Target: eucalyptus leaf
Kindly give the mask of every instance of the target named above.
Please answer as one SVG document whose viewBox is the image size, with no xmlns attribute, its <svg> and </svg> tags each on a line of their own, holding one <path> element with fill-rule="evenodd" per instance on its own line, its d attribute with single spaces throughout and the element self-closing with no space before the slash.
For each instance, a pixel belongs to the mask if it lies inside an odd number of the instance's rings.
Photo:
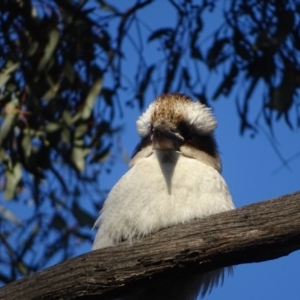
<svg viewBox="0 0 300 300">
<path fill-rule="evenodd" d="M 83 148 L 74 146 L 72 150 L 72 158 L 73 162 L 76 167 L 77 170 L 81 172 L 84 171 L 85 167 L 85 162 L 86 150 Z"/>
<path fill-rule="evenodd" d="M 13 126 L 17 118 L 17 115 L 15 109 L 17 105 L 18 101 L 17 99 L 13 99 L 7 104 L 5 108 L 6 114 L 3 122 L 0 129 L 0 146 L 7 136 L 9 132 L 13 129 Z"/>
<path fill-rule="evenodd" d="M 58 122 L 52 122 L 48 124 L 47 124 L 45 128 L 46 132 L 53 132 L 58 130 L 61 129 L 61 124 Z"/>
<path fill-rule="evenodd" d="M 42 58 L 41 58 L 37 69 L 40 71 L 44 69 L 45 67 L 49 62 L 59 41 L 60 35 L 59 36 L 59 31 L 56 29 L 54 29 L 50 31 L 48 38 L 48 43 L 46 44 Z"/>
<path fill-rule="evenodd" d="M 43 96 L 43 100 L 48 101 L 49 101 L 55 98 L 59 89 L 60 85 L 60 83 L 58 82 L 54 84 L 51 84 L 51 86 L 49 90 L 47 91 L 46 92 Z"/>
<path fill-rule="evenodd" d="M 71 136 L 70 129 L 68 127 L 64 126 L 63 127 L 61 135 L 61 139 L 63 144 L 67 144 L 68 145 L 71 141 Z"/>
<path fill-rule="evenodd" d="M 70 60 L 66 60 L 64 65 L 63 72 L 66 77 L 70 82 L 71 83 L 73 83 L 76 75 L 76 73 L 73 66 L 72 65 L 69 61 Z"/>
<path fill-rule="evenodd" d="M 88 94 L 86 100 L 85 98 L 85 103 L 83 108 L 81 112 L 81 117 L 84 121 L 85 120 L 89 118 L 91 114 L 96 100 L 102 88 L 103 79 L 101 78 L 102 79 L 98 79 L 91 88 Z"/>
<path fill-rule="evenodd" d="M 20 220 L 14 215 L 14 213 L 7 208 L 2 205 L 0 205 L 0 215 L 1 215 L 8 220 L 17 225 L 21 225 L 22 224 Z"/>
<path fill-rule="evenodd" d="M 83 123 L 83 124 L 78 125 L 75 129 L 74 135 L 75 139 L 78 139 L 83 137 L 87 133 L 89 128 L 87 124 Z"/>
<path fill-rule="evenodd" d="M 19 262 L 17 265 L 17 267 L 20 273 L 24 276 L 30 275 L 29 274 L 29 270 L 27 266 L 22 262 Z"/>
<path fill-rule="evenodd" d="M 24 135 L 21 143 L 23 150 L 23 152 L 26 158 L 29 158 L 31 154 L 33 149 L 31 141 L 32 136 L 30 131 L 26 131 L 28 132 L 24 132 Z"/>
<path fill-rule="evenodd" d="M 71 112 L 67 110 L 64 110 L 62 114 L 62 118 L 63 122 L 69 126 L 73 123 L 72 116 Z"/>
<path fill-rule="evenodd" d="M 4 198 L 9 200 L 15 197 L 16 188 L 22 176 L 22 172 L 20 163 L 16 162 L 18 163 L 15 163 L 12 169 L 12 170 L 8 169 L 7 168 L 5 173 L 6 181 L 4 192 Z"/>
<path fill-rule="evenodd" d="M 10 78 L 12 73 L 19 67 L 20 63 L 21 62 L 14 62 L 10 60 L 6 63 L 6 64 L 4 68 L 0 71 L 0 88 L 5 85 Z"/>
</svg>

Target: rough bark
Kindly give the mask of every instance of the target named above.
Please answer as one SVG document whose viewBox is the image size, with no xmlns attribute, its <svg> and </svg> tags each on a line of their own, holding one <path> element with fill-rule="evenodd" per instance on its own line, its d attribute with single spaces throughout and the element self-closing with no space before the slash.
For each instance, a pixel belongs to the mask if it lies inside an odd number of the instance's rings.
<svg viewBox="0 0 300 300">
<path fill-rule="evenodd" d="M 59 264 L 7 285 L 0 290 L 0 299 L 74 299 L 82 297 L 86 299 L 108 299 L 112 297 L 135 292 L 144 288 L 166 276 L 170 278 L 198 273 L 232 265 L 255 262 L 259 262 L 284 256 L 300 248 L 300 191 L 271 200 L 250 205 L 234 210 L 165 229 L 151 236 L 138 241 L 131 245 L 124 243 L 117 247 L 91 252 Z"/>
</svg>

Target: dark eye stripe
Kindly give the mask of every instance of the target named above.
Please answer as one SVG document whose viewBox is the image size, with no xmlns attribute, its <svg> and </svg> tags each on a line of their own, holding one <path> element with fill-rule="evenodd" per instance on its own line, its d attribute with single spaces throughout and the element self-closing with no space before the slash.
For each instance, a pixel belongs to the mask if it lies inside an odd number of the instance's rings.
<svg viewBox="0 0 300 300">
<path fill-rule="evenodd" d="M 188 144 L 196 149 L 197 149 L 204 152 L 213 157 L 218 157 L 218 151 L 216 142 L 213 136 L 209 136 L 197 135 L 196 134 L 186 143 Z"/>
<path fill-rule="evenodd" d="M 185 140 L 188 140 L 195 135 L 195 131 L 193 127 L 187 123 L 185 122 L 180 122 L 180 124 L 178 126 L 179 133 L 183 136 Z"/>
</svg>

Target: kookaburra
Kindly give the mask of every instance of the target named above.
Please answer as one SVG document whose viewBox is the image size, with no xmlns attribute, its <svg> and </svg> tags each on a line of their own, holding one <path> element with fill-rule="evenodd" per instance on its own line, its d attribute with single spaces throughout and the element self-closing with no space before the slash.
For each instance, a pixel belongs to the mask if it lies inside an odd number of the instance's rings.
<svg viewBox="0 0 300 300">
<path fill-rule="evenodd" d="M 134 153 L 130 163 L 130 169 L 116 184 L 110 192 L 95 224 L 98 229 L 92 249 L 98 249 L 117 245 L 122 241 L 127 240 L 134 245 L 134 240 L 154 233 L 163 228 L 233 209 L 234 206 L 226 183 L 220 174 L 221 170 L 221 162 L 214 136 L 214 132 L 217 122 L 210 109 L 204 105 L 182 94 L 164 94 L 158 97 L 140 117 L 137 121 L 137 130 L 141 139 Z M 149 290 L 123 299 L 148 300 L 191 300 L 196 299 L 199 293 L 202 297 L 213 288 L 218 282 L 223 280 L 226 269 L 222 269 L 193 277 L 175 280 L 168 282 L 168 278 Z"/>
</svg>

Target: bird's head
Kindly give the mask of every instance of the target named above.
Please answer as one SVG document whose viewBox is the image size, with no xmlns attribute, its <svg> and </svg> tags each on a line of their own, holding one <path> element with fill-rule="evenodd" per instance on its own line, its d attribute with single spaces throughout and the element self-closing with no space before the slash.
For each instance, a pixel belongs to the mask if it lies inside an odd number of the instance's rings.
<svg viewBox="0 0 300 300">
<path fill-rule="evenodd" d="M 134 153 L 131 165 L 134 165 L 139 158 L 148 156 L 156 150 L 163 151 L 173 151 L 180 152 L 185 156 L 199 160 L 213 167 L 219 171 L 221 170 L 221 164 L 214 136 L 214 132 L 217 122 L 210 109 L 201 103 L 194 101 L 186 95 L 176 93 L 174 94 L 164 94 L 156 98 L 154 102 L 150 104 L 147 110 L 141 115 L 137 121 L 137 130 L 141 138 L 141 140 Z"/>
</svg>

